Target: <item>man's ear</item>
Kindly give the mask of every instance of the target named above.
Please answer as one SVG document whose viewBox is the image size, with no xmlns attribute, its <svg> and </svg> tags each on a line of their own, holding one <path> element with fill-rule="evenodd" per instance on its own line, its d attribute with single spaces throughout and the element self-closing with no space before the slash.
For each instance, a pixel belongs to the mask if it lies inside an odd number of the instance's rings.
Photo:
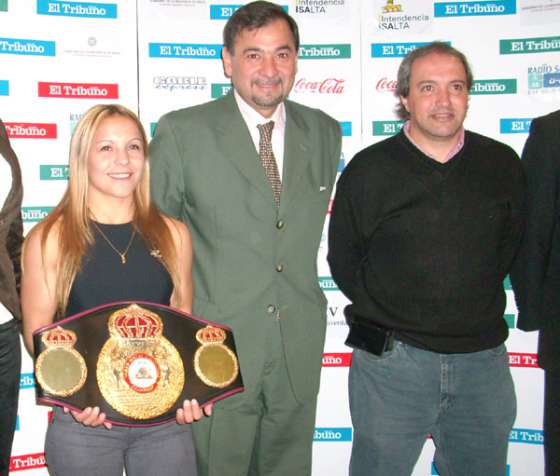
<svg viewBox="0 0 560 476">
<path fill-rule="evenodd" d="M 223 65 L 224 73 L 226 77 L 231 78 L 232 74 L 232 55 L 226 47 L 224 46 L 222 49 L 222 61 Z"/>
<path fill-rule="evenodd" d="M 408 106 L 408 102 L 407 98 L 403 96 L 399 96 L 401 103 L 407 112 L 410 112 Z"/>
</svg>

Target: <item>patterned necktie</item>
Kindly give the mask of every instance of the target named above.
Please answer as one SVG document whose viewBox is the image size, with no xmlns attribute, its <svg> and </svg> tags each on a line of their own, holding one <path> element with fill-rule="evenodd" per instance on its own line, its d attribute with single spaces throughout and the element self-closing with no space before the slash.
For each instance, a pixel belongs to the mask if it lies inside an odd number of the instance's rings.
<svg viewBox="0 0 560 476">
<path fill-rule="evenodd" d="M 265 124 L 257 125 L 260 134 L 259 147 L 259 155 L 260 159 L 272 188 L 276 205 L 278 208 L 280 203 L 280 197 L 282 186 L 276 161 L 273 153 L 271 140 L 274 121 L 270 121 Z"/>
</svg>

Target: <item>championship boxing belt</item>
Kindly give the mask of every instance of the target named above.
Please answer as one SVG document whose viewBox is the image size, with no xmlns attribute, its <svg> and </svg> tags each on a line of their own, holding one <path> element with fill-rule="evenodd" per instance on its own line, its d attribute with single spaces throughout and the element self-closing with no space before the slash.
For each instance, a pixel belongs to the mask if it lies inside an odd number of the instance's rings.
<svg viewBox="0 0 560 476">
<path fill-rule="evenodd" d="M 195 398 L 201 405 L 219 400 L 244 390 L 231 329 L 226 326 L 206 321 L 167 306 L 145 302 L 117 302 L 97 307 L 53 323 L 34 331 L 35 367 L 37 402 L 62 406 L 77 410 L 98 406 L 112 424 L 127 426 L 146 426 L 159 424 L 175 419 L 175 410 L 182 407 L 183 400 Z"/>
</svg>

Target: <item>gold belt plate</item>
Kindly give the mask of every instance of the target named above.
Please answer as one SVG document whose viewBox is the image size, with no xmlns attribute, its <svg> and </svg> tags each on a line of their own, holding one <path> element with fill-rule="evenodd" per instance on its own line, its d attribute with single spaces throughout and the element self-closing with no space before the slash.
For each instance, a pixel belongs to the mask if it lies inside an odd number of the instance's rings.
<svg viewBox="0 0 560 476">
<path fill-rule="evenodd" d="M 181 356 L 175 347 L 163 335 L 163 322 L 157 314 L 134 304 L 112 313 L 108 321 L 110 337 L 102 348 L 97 361 L 97 381 L 102 395 L 111 407 L 127 417 L 140 420 L 154 418 L 168 411 L 181 395 L 185 382 L 185 372 Z"/>
</svg>

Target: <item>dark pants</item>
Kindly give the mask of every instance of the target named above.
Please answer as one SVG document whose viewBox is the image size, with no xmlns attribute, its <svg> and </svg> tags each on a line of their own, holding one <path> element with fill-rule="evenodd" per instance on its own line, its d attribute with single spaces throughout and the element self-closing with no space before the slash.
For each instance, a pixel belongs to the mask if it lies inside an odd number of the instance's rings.
<svg viewBox="0 0 560 476">
<path fill-rule="evenodd" d="M 556 476 L 560 475 L 560 368 L 545 370 L 545 395 L 544 418 L 544 430 L 545 472 L 546 476 Z"/>
<path fill-rule="evenodd" d="M 17 410 L 19 386 L 21 363 L 21 353 L 19 337 L 19 327 L 17 321 L 13 320 L 1 325 L 0 326 L 0 476 L 7 476 L 9 471 L 10 456 L 17 415 Z"/>
</svg>

